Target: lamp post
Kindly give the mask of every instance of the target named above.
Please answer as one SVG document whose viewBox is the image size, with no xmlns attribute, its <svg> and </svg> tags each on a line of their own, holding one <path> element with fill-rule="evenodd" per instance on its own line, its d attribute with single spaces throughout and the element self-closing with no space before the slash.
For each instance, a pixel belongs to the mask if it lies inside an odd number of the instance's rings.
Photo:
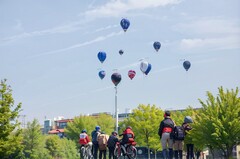
<svg viewBox="0 0 240 159">
<path fill-rule="evenodd" d="M 115 127 L 116 126 L 115 128 L 118 133 L 118 113 L 117 98 L 117 85 L 120 83 L 121 79 L 121 74 L 117 73 L 113 73 L 111 77 L 111 79 L 112 81 L 115 86 L 115 109 L 116 123 Z"/>
<path fill-rule="evenodd" d="M 116 127 L 115 129 L 118 133 L 118 113 L 117 100 L 117 86 L 115 86 L 115 109 L 116 123 Z"/>
</svg>

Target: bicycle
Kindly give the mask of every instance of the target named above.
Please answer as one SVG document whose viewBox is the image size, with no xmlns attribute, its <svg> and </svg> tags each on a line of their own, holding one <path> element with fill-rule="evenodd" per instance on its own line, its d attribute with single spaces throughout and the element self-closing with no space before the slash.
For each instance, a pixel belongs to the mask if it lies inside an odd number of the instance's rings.
<svg viewBox="0 0 240 159">
<path fill-rule="evenodd" d="M 93 156 L 91 150 L 91 145 L 85 145 L 81 147 L 80 151 L 80 155 L 81 159 L 93 159 Z"/>
<path fill-rule="evenodd" d="M 120 142 L 117 142 L 116 145 L 114 152 L 115 159 L 119 159 L 122 156 L 124 156 L 124 159 L 125 159 L 125 156 L 129 157 L 127 158 L 130 159 L 136 159 L 137 155 L 137 149 L 135 148 L 136 142 L 134 142 L 126 144 L 126 147 L 125 145 L 121 145 Z M 126 154 L 124 154 L 124 151 L 122 146 L 124 146 L 126 151 Z"/>
</svg>

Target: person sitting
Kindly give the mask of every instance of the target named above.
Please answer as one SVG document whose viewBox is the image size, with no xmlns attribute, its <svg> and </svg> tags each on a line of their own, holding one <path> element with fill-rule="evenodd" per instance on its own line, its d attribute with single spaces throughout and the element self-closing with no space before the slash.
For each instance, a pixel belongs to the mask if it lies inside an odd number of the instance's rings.
<svg viewBox="0 0 240 159">
<path fill-rule="evenodd" d="M 82 130 L 79 136 L 79 141 L 80 147 L 84 146 L 87 147 L 88 151 L 89 149 L 88 153 L 91 153 L 92 146 L 92 142 L 90 140 L 89 135 L 88 137 L 87 132 L 85 128 L 84 130 Z"/>
<path fill-rule="evenodd" d="M 132 128 L 131 126 L 127 126 L 127 127 L 123 132 L 123 133 L 118 136 L 123 136 L 122 140 L 120 142 L 121 146 L 123 150 L 123 153 L 126 154 L 126 145 L 128 144 L 132 144 L 134 141 L 135 136 L 133 130 L 132 132 Z"/>
</svg>

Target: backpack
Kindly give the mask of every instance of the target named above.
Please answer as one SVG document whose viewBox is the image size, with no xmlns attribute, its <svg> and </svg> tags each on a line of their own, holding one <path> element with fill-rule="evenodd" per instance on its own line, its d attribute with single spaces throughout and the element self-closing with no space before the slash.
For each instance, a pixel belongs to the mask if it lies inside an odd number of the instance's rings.
<svg viewBox="0 0 240 159">
<path fill-rule="evenodd" d="M 111 135 L 108 140 L 107 143 L 108 147 L 114 148 L 116 144 L 117 140 L 118 141 L 117 137 Z"/>
<path fill-rule="evenodd" d="M 175 126 L 173 132 L 173 139 L 176 140 L 184 140 L 185 135 L 185 131 L 183 126 Z"/>
<path fill-rule="evenodd" d="M 108 135 L 104 134 L 100 134 L 98 137 L 98 141 L 99 149 L 102 150 L 106 150 L 107 147 Z"/>
<path fill-rule="evenodd" d="M 100 133 L 101 132 L 95 131 L 93 131 L 92 134 L 92 141 L 95 145 L 96 144 L 98 143 L 97 138 Z"/>
</svg>

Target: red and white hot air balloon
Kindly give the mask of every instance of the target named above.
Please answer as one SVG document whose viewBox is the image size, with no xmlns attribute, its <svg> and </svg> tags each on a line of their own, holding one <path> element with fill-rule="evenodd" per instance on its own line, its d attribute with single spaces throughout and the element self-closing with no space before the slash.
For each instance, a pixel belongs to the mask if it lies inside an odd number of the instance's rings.
<svg viewBox="0 0 240 159">
<path fill-rule="evenodd" d="M 128 73 L 128 75 L 131 80 L 135 77 L 136 73 L 134 70 L 129 70 Z"/>
</svg>

